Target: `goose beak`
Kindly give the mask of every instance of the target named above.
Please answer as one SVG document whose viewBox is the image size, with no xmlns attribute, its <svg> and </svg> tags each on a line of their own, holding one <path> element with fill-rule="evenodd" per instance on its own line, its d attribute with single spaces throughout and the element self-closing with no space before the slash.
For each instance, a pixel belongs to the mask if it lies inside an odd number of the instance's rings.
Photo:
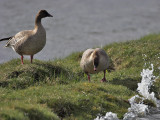
<svg viewBox="0 0 160 120">
<path fill-rule="evenodd" d="M 48 16 L 46 17 L 54 17 L 52 15 L 48 13 Z"/>
<path fill-rule="evenodd" d="M 94 69 L 95 72 L 97 70 L 95 66 Z"/>
</svg>

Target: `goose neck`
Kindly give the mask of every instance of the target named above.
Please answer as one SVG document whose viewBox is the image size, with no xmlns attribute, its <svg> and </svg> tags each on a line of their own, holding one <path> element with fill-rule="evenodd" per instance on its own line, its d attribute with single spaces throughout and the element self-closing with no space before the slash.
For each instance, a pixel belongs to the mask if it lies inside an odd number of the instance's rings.
<svg viewBox="0 0 160 120">
<path fill-rule="evenodd" d="M 41 17 L 40 16 L 36 16 L 35 21 L 35 28 L 36 28 L 40 26 L 41 26 Z"/>
</svg>

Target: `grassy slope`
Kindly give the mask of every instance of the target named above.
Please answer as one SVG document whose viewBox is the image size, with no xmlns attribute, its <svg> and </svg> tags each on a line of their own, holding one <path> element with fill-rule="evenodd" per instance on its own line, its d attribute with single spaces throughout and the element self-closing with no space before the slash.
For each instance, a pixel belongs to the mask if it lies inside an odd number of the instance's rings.
<svg viewBox="0 0 160 120">
<path fill-rule="evenodd" d="M 158 68 L 160 65 L 159 59 L 160 55 L 160 35 L 150 35 L 146 36 L 139 40 L 126 42 L 122 43 L 115 43 L 104 47 L 111 59 L 114 65 L 115 71 L 106 74 L 106 78 L 110 81 L 106 83 L 101 83 L 100 80 L 103 76 L 103 73 L 96 74 L 91 76 L 91 83 L 88 83 L 86 74 L 84 75 L 79 66 L 79 62 L 82 54 L 82 52 L 72 54 L 64 59 L 58 59 L 54 61 L 49 61 L 45 62 L 36 60 L 35 59 L 34 64 L 30 64 L 28 60 L 24 60 L 25 65 L 20 65 L 20 59 L 15 59 L 8 62 L 0 65 L 0 118 L 8 120 L 19 120 L 23 119 L 27 120 L 31 119 L 46 120 L 57 120 L 60 118 L 69 119 L 86 120 L 90 120 L 97 117 L 96 116 L 99 112 L 103 115 L 107 112 L 111 111 L 117 113 L 119 118 L 122 118 L 124 113 L 127 112 L 127 108 L 129 107 L 128 99 L 132 96 L 136 94 L 137 83 L 140 82 L 141 78 L 140 73 L 143 68 L 147 68 L 150 66 L 150 62 L 154 64 L 154 73 L 157 77 L 160 71 Z M 152 89 L 156 94 L 159 98 L 160 90 L 160 79 L 158 78 L 155 83 L 155 85 Z"/>
</svg>

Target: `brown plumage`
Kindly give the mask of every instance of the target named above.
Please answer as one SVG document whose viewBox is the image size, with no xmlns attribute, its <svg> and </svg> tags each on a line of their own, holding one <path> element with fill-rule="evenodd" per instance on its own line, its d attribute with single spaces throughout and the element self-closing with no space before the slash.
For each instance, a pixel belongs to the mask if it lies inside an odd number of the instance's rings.
<svg viewBox="0 0 160 120">
<path fill-rule="evenodd" d="M 106 80 L 105 75 L 106 71 L 109 66 L 109 58 L 108 56 L 104 50 L 100 48 L 95 48 L 97 49 L 88 49 L 83 53 L 82 58 L 80 64 L 80 65 L 82 69 L 88 76 L 88 80 L 90 81 L 90 74 L 94 74 L 99 72 L 102 71 L 104 72 L 104 79 L 103 77 L 102 82 L 105 82 Z"/>
<path fill-rule="evenodd" d="M 5 47 L 10 47 L 16 52 L 20 55 L 21 55 L 21 62 L 23 65 L 23 55 L 30 55 L 31 57 L 31 62 L 32 64 L 33 55 L 37 53 L 43 49 L 46 43 L 46 32 L 44 28 L 41 23 L 41 19 L 47 17 L 53 17 L 53 16 L 49 14 L 46 10 L 40 10 L 36 16 L 35 21 L 35 26 L 33 30 L 25 30 L 18 33 L 14 36 L 13 37 L 5 38 L 1 39 L 0 41 L 7 40 L 7 39 L 10 40 L 6 43 Z"/>
</svg>

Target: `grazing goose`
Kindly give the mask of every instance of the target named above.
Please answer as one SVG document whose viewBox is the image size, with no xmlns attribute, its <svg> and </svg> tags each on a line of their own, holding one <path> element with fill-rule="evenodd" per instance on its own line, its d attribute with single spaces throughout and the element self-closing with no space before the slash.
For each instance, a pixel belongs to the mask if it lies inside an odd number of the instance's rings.
<svg viewBox="0 0 160 120">
<path fill-rule="evenodd" d="M 88 76 L 88 80 L 90 83 L 90 74 L 94 74 L 99 72 L 102 71 L 104 72 L 104 78 L 100 81 L 105 82 L 106 82 L 105 74 L 107 69 L 109 66 L 109 58 L 105 51 L 103 49 L 97 48 L 95 49 L 88 49 L 83 53 L 82 58 L 80 64 L 80 65 L 83 70 Z"/>
<path fill-rule="evenodd" d="M 1 39 L 0 41 L 9 40 L 6 44 L 5 47 L 10 47 L 16 52 L 20 55 L 21 55 L 21 62 L 23 65 L 23 55 L 30 55 L 31 61 L 32 64 L 33 55 L 37 53 L 43 49 L 46 43 L 46 32 L 44 28 L 41 23 L 41 19 L 47 17 L 53 17 L 53 16 L 49 14 L 46 10 L 40 10 L 36 16 L 35 21 L 35 26 L 33 30 L 25 30 L 18 33 L 14 36 L 6 38 Z"/>
</svg>

